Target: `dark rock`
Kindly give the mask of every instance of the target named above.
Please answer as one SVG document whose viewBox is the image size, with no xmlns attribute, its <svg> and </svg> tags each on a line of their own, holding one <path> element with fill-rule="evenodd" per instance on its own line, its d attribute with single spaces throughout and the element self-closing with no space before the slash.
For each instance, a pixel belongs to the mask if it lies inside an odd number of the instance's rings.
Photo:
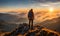
<svg viewBox="0 0 60 36">
<path fill-rule="evenodd" d="M 48 32 L 44 30 L 43 29 L 40 33 L 40 36 L 47 36 Z"/>
</svg>

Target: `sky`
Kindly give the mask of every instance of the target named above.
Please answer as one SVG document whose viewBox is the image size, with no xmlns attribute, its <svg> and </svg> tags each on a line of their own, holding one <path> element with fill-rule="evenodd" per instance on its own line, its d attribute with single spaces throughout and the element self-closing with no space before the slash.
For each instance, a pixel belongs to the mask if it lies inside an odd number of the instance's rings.
<svg viewBox="0 0 60 36">
<path fill-rule="evenodd" d="M 46 10 L 50 8 L 51 7 L 55 8 L 54 9 L 59 11 L 60 9 L 60 0 L 0 0 L 0 12 L 5 12 L 14 11 L 23 12 L 27 10 L 32 8 L 36 10 L 34 11 L 38 10 L 37 11 L 43 10 L 47 9 Z"/>
<path fill-rule="evenodd" d="M 1 12 L 5 13 L 6 12 L 13 13 L 13 14 L 18 12 L 18 13 L 22 15 L 19 15 L 19 17 L 27 18 L 27 14 L 25 13 L 29 13 L 28 12 L 32 7 L 33 9 L 33 10 L 35 18 L 35 22 L 42 22 L 46 20 L 52 20 L 52 19 L 60 17 L 60 0 L 0 0 L 0 14 Z M 23 12 L 25 14 L 22 14 Z M 15 15 L 16 15 L 17 14 L 15 14 Z"/>
</svg>

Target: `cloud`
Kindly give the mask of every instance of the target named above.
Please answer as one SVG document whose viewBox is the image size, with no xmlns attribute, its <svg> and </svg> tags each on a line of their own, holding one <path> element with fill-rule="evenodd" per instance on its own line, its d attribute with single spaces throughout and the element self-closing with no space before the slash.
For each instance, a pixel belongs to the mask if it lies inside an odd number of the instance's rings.
<svg viewBox="0 0 60 36">
<path fill-rule="evenodd" d="M 60 0 L 31 0 L 35 2 L 36 3 L 30 4 L 34 6 L 32 7 L 37 7 L 35 6 L 40 7 L 58 7 L 59 9 L 60 5 Z"/>
<path fill-rule="evenodd" d="M 21 4 L 19 3 L 24 4 L 35 3 L 39 2 L 40 3 L 51 2 L 59 2 L 60 0 L 0 0 L 0 4 L 3 4 L 7 3 L 5 4 L 9 3 L 13 3 L 11 4 L 15 3 L 16 4 L 18 3 Z"/>
<path fill-rule="evenodd" d="M 12 8 L 16 9 L 21 8 L 44 8 L 44 9 L 49 7 L 60 8 L 60 4 L 59 0 L 0 0 L 0 9 L 5 9 L 6 10 L 7 9 L 14 10 L 10 8 Z M 56 2 L 53 2 L 54 1 Z"/>
<path fill-rule="evenodd" d="M 32 1 L 39 2 L 56 2 L 60 1 L 60 0 L 34 0 Z"/>
</svg>

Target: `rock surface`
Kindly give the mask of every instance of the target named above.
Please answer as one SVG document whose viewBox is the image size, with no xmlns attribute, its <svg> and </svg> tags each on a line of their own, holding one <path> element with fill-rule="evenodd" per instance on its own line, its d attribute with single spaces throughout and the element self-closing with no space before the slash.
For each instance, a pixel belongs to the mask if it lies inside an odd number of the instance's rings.
<svg viewBox="0 0 60 36">
<path fill-rule="evenodd" d="M 25 23 L 24 24 L 20 24 L 18 28 L 17 28 L 11 32 L 6 32 L 0 33 L 1 36 L 60 36 L 60 34 L 59 33 L 52 30 L 46 28 L 38 25 L 34 25 L 33 28 L 34 29 L 29 29 L 29 25 Z"/>
</svg>

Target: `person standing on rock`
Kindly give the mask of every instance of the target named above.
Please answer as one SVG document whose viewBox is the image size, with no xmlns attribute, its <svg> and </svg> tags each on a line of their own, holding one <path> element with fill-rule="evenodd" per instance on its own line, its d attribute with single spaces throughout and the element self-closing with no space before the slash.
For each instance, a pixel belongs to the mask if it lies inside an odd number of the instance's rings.
<svg viewBox="0 0 60 36">
<path fill-rule="evenodd" d="M 33 29 L 33 24 L 34 16 L 33 9 L 29 10 L 28 14 L 29 24 L 29 28 L 32 29 Z"/>
</svg>

